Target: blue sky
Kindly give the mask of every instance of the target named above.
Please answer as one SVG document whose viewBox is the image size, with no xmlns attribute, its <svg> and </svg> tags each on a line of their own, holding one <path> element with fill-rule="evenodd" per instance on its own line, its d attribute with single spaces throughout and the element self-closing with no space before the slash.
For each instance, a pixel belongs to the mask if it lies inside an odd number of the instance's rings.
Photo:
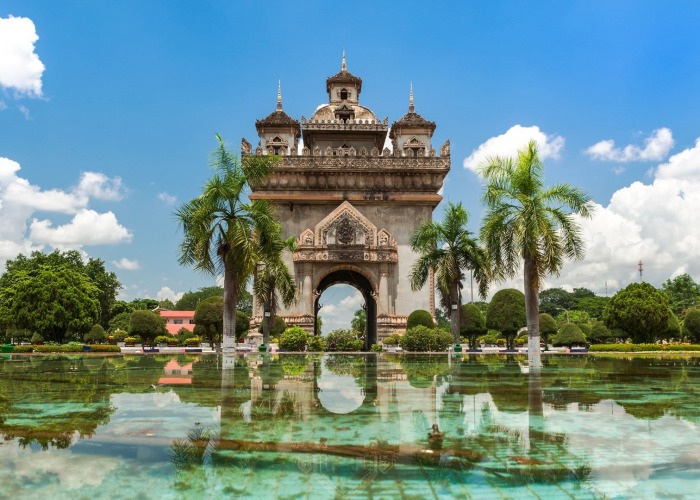
<svg viewBox="0 0 700 500">
<path fill-rule="evenodd" d="M 30 249 L 77 248 L 104 260 L 124 284 L 123 297 L 167 297 L 214 283 L 213 279 L 177 265 L 178 230 L 172 214 L 176 204 L 193 198 L 209 174 L 206 155 L 214 148 L 217 131 L 236 149 L 242 136 L 256 144 L 255 121 L 274 110 L 278 80 L 282 81 L 284 110 L 293 117 L 309 116 L 326 99 L 325 78 L 339 71 L 342 50 L 346 51 L 349 71 L 364 79 L 361 103 L 392 122 L 407 112 L 409 84 L 413 82 L 417 112 L 437 123 L 433 146 L 452 140 L 452 168 L 442 192 L 447 200 L 463 202 L 471 214 L 471 229 L 477 232 L 482 214 L 480 181 L 473 168 L 484 154 L 511 154 L 530 137 L 537 139 L 545 157 L 545 183 L 567 182 L 585 189 L 600 206 L 594 219 L 584 224 L 589 250 L 585 261 L 566 265 L 560 277 L 550 280 L 550 286 L 584 286 L 609 295 L 638 278 L 637 261 L 645 261 L 644 279 L 655 285 L 684 271 L 700 279 L 700 131 L 700 5 L 696 2 L 621 1 L 541 2 L 352 2 L 342 7 L 330 2 L 32 1 L 5 0 L 0 6 L 0 263 Z M 322 302 L 357 303 L 357 297 L 342 290 Z"/>
</svg>

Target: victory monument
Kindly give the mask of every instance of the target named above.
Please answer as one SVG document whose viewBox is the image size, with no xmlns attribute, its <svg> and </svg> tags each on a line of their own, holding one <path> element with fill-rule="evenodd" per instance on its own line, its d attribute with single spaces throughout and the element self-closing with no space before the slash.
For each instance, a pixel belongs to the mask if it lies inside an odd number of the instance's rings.
<svg viewBox="0 0 700 500">
<path fill-rule="evenodd" d="M 450 141 L 442 145 L 438 154 L 430 143 L 436 125 L 415 112 L 412 88 L 407 113 L 389 127 L 389 118 L 378 119 L 374 112 L 359 103 L 363 80 L 348 72 L 344 55 L 341 71 L 325 80 L 329 103 L 318 108 L 309 119 L 295 120 L 283 111 L 281 93 L 278 89 L 276 110 L 255 124 L 260 141 L 255 149 L 243 138 L 241 155 L 278 155 L 282 157 L 267 180 L 252 187 L 251 199 L 265 199 L 273 204 L 285 238 L 296 236 L 298 249 L 284 257 L 295 278 L 298 291 L 296 304 L 277 312 L 289 326 L 298 325 L 314 333 L 320 295 L 330 286 L 341 283 L 356 287 L 364 297 L 367 316 L 366 348 L 393 333 L 405 331 L 407 314 L 421 308 L 435 314 L 433 278 L 421 291 L 411 291 L 408 276 L 417 256 L 410 248 L 410 237 L 420 224 L 431 219 L 433 211 L 442 198 L 438 193 L 450 168 Z M 252 324 L 260 324 L 264 313 L 255 303 Z M 388 135 L 392 148 L 384 147 Z"/>
</svg>

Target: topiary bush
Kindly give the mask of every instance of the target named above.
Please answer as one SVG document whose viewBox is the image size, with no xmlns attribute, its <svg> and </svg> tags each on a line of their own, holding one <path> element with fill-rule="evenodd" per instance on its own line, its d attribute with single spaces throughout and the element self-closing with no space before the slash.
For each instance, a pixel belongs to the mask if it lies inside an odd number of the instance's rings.
<svg viewBox="0 0 700 500">
<path fill-rule="evenodd" d="M 411 312 L 407 318 L 407 330 L 417 326 L 422 326 L 433 329 L 435 326 L 433 319 L 431 315 L 428 311 L 424 310 L 416 310 Z"/>
<path fill-rule="evenodd" d="M 85 334 L 83 339 L 86 343 L 90 343 L 97 344 L 103 342 L 106 338 L 106 334 L 104 329 L 100 324 L 96 324 L 92 326 L 89 332 Z"/>
<path fill-rule="evenodd" d="M 120 329 L 117 329 L 112 332 L 110 336 L 112 336 L 116 342 L 124 342 L 125 338 L 128 337 L 128 332 L 124 330 Z"/>
<path fill-rule="evenodd" d="M 637 344 L 625 343 L 623 344 L 594 344 L 589 347 L 589 352 L 639 352 L 662 351 L 663 347 L 659 344 Z"/>
<path fill-rule="evenodd" d="M 287 329 L 280 335 L 279 344 L 280 349 L 288 351 L 299 352 L 304 351 L 308 344 L 310 336 L 308 334 L 304 329 L 298 326 L 294 326 Z"/>
<path fill-rule="evenodd" d="M 553 336 L 557 334 L 558 326 L 556 321 L 550 314 L 544 313 L 539 313 L 539 325 L 541 338 L 546 347 L 550 343 Z"/>
<path fill-rule="evenodd" d="M 570 347 L 575 344 L 578 345 L 586 345 L 586 340 L 585 336 L 577 324 L 567 323 L 562 326 L 557 334 L 552 340 L 552 344 L 555 346 L 566 346 Z"/>
<path fill-rule="evenodd" d="M 469 303 L 462 306 L 460 312 L 460 335 L 465 338 L 466 338 L 470 349 L 477 349 L 478 345 L 478 337 L 487 333 L 487 330 L 485 326 L 485 320 L 480 310 L 476 304 Z"/>
<path fill-rule="evenodd" d="M 446 350 L 452 343 L 452 335 L 444 330 L 434 329 L 420 325 L 406 331 L 400 340 L 400 345 L 403 350 L 411 352 L 437 352 Z"/>
<path fill-rule="evenodd" d="M 605 341 L 611 337 L 610 331 L 602 321 L 596 321 L 592 326 L 590 334 L 587 339 L 592 343 L 600 343 Z"/>
<path fill-rule="evenodd" d="M 31 343 L 34 344 L 38 345 L 43 344 L 44 340 L 43 336 L 38 333 L 34 333 L 31 338 Z"/>
<path fill-rule="evenodd" d="M 185 346 L 192 347 L 196 347 L 200 345 L 201 339 L 198 337 L 191 337 L 185 340 Z"/>
<path fill-rule="evenodd" d="M 332 331 L 325 337 L 326 351 L 332 352 L 345 351 L 361 351 L 364 345 L 362 340 L 358 339 L 356 335 L 353 331 L 344 329 L 338 329 Z"/>
</svg>

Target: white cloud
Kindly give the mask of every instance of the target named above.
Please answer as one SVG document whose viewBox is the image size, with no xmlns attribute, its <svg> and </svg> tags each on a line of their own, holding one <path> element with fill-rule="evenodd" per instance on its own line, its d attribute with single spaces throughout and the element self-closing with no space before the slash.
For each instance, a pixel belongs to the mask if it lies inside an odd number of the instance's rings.
<svg viewBox="0 0 700 500">
<path fill-rule="evenodd" d="M 178 301 L 184 294 L 184 292 L 176 292 L 164 285 L 156 294 L 156 299 L 160 301 L 168 299 L 174 303 Z"/>
<path fill-rule="evenodd" d="M 666 157 L 675 143 L 670 129 L 666 128 L 660 128 L 653 131 L 651 135 L 645 139 L 643 148 L 631 144 L 621 148 L 616 147 L 614 140 L 604 140 L 597 143 L 587 149 L 586 153 L 594 159 L 598 160 L 620 162 L 643 161 L 661 161 Z"/>
<path fill-rule="evenodd" d="M 652 183 L 636 182 L 615 192 L 607 205 L 599 205 L 593 219 L 581 221 L 588 248 L 584 261 L 574 263 L 566 263 L 561 276 L 548 281 L 548 286 L 586 287 L 600 294 L 604 293 L 606 281 L 611 296 L 616 290 L 640 279 L 637 266 L 640 259 L 644 264 L 643 279 L 658 288 L 665 280 L 684 272 L 689 273 L 696 281 L 700 281 L 700 261 L 697 257 L 700 253 L 700 137 L 694 146 L 670 157 L 668 161 L 655 169 Z M 518 283 L 522 286 L 521 278 Z"/>
<path fill-rule="evenodd" d="M 173 205 L 177 202 L 177 198 L 176 197 L 165 192 L 162 192 L 158 194 L 158 199 L 168 206 L 172 206 Z"/>
<path fill-rule="evenodd" d="M 361 293 L 356 289 L 348 285 L 335 285 L 324 292 L 321 298 L 324 307 L 319 310 L 319 315 L 323 320 L 323 332 L 324 336 L 333 330 L 342 328 L 349 329 L 355 312 L 364 304 L 364 299 Z M 338 300 L 341 295 L 343 297 Z"/>
<path fill-rule="evenodd" d="M 14 90 L 17 96 L 42 97 L 42 76 L 45 68 L 35 51 L 35 43 L 39 38 L 36 33 L 35 26 L 31 19 L 26 18 L 9 16 L 8 18 L 0 18 L 0 87 Z"/>
<path fill-rule="evenodd" d="M 122 258 L 117 261 L 112 261 L 112 264 L 119 269 L 124 270 L 136 270 L 140 269 L 140 265 L 137 260 L 133 260 L 126 258 Z"/>
<path fill-rule="evenodd" d="M 130 242 L 133 235 L 124 227 L 118 223 L 115 215 L 111 211 L 101 213 L 88 209 L 81 209 L 69 223 L 53 228 L 51 220 L 33 220 L 30 225 L 30 239 L 35 242 L 49 244 L 54 247 L 73 248 L 90 245 L 112 244 Z"/>
<path fill-rule="evenodd" d="M 30 111 L 26 106 L 22 105 L 18 105 L 17 108 L 26 120 L 30 120 L 31 119 L 31 115 Z"/>
<path fill-rule="evenodd" d="M 89 198 L 111 201 L 120 201 L 123 197 L 123 188 L 121 178 L 119 177 L 110 178 L 103 174 L 98 172 L 87 171 L 82 173 L 80 180 L 74 191 L 77 194 Z"/>
<path fill-rule="evenodd" d="M 488 158 L 496 156 L 509 157 L 515 157 L 518 150 L 527 145 L 530 140 L 535 140 L 538 145 L 539 154 L 541 159 L 551 158 L 558 159 L 565 142 L 563 137 L 555 135 L 547 135 L 537 126 L 524 127 L 517 124 L 501 135 L 489 139 L 477 147 L 463 162 L 464 167 L 476 172 L 481 164 Z"/>
<path fill-rule="evenodd" d="M 4 261 L 15 257 L 20 253 L 26 254 L 36 250 L 43 250 L 47 244 L 60 249 L 70 248 L 79 249 L 84 245 L 113 243 L 131 241 L 131 233 L 119 224 L 112 212 L 100 214 L 87 208 L 91 199 L 96 197 L 102 199 L 117 199 L 121 188 L 121 180 L 111 179 L 102 174 L 92 173 L 83 174 L 77 186 L 68 191 L 53 189 L 46 190 L 32 184 L 26 179 L 19 176 L 20 165 L 12 160 L 0 157 L 0 268 L 4 268 Z M 44 213 L 44 220 L 32 219 L 36 212 L 74 215 L 73 219 L 70 223 L 54 228 Z"/>
</svg>

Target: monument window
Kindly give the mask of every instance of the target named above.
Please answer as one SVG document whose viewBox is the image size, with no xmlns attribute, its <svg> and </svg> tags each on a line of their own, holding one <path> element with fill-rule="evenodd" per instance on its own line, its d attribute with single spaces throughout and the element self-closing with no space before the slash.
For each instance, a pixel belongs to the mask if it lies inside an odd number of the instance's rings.
<svg viewBox="0 0 700 500">
<path fill-rule="evenodd" d="M 349 96 L 349 94 L 347 90 L 346 89 L 342 89 L 340 92 L 340 96 L 341 100 L 347 100 Z"/>
</svg>

